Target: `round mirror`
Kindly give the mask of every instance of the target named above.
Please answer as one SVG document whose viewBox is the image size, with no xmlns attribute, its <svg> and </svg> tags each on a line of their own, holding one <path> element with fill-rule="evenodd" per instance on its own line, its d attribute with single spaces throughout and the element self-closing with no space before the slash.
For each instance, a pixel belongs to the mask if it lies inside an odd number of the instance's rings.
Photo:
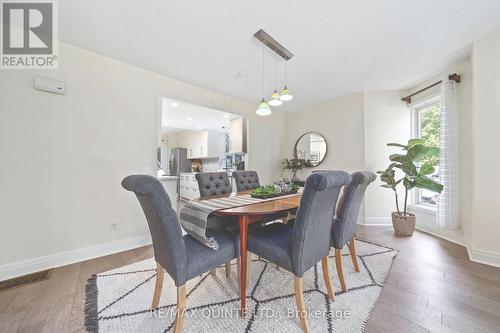
<svg viewBox="0 0 500 333">
<path fill-rule="evenodd" d="M 318 165 L 325 159 L 327 152 L 327 144 L 325 138 L 321 134 L 314 132 L 309 132 L 302 135 L 297 141 L 294 148 L 294 158 L 309 160 L 313 168 Z"/>
</svg>

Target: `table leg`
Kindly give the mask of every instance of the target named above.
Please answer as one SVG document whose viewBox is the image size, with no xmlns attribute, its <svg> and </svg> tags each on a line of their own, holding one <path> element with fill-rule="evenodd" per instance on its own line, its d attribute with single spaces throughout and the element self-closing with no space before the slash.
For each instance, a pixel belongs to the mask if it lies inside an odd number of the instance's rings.
<svg viewBox="0 0 500 333">
<path fill-rule="evenodd" d="M 241 300 L 240 309 L 240 314 L 243 318 L 245 316 L 246 306 L 247 271 L 248 267 L 247 254 L 247 239 L 248 217 L 246 216 L 239 216 L 240 240 L 240 264 L 241 266 L 239 279 L 240 283 L 240 302 Z"/>
</svg>

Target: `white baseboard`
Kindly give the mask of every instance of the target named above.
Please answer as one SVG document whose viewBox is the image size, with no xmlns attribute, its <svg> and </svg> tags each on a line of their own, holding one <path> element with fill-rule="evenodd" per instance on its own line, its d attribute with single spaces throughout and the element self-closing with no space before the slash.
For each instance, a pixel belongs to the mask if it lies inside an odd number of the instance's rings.
<svg viewBox="0 0 500 333">
<path fill-rule="evenodd" d="M 0 281 L 6 280 L 12 278 L 51 268 L 54 268 L 87 260 L 120 252 L 151 244 L 151 239 L 150 235 L 145 235 L 96 245 L 44 256 L 15 262 L 0 266 Z"/>
<path fill-rule="evenodd" d="M 494 252 L 483 250 L 478 249 L 470 247 L 467 247 L 467 249 L 470 260 L 475 262 L 492 266 L 500 268 L 500 254 Z"/>
<path fill-rule="evenodd" d="M 446 240 L 451 242 L 468 248 L 469 244 L 460 233 L 440 229 L 434 226 L 429 225 L 416 222 L 416 229 L 432 235 Z"/>
<path fill-rule="evenodd" d="M 451 242 L 465 247 L 467 251 L 470 260 L 474 262 L 496 267 L 500 267 L 500 254 L 494 252 L 478 249 L 472 246 L 461 234 L 450 231 L 439 229 L 435 227 L 421 224 L 417 224 L 416 229 L 433 235 L 444 239 Z"/>
<path fill-rule="evenodd" d="M 459 245 L 464 246 L 467 250 L 469 258 L 471 261 L 496 267 L 500 267 L 500 253 L 499 253 L 478 249 L 472 246 L 469 241 L 465 239 L 461 233 L 457 232 L 440 229 L 435 226 L 423 223 L 417 223 L 416 228 L 418 230 L 432 235 L 446 240 Z M 391 218 L 375 217 L 365 217 L 364 219 L 360 218 L 358 221 L 358 225 L 369 227 L 383 227 L 392 226 L 392 222 Z"/>
<path fill-rule="evenodd" d="M 363 219 L 358 220 L 358 224 L 361 225 L 369 227 L 383 227 L 392 226 L 392 222 L 391 218 L 375 217 L 366 217 Z"/>
</svg>

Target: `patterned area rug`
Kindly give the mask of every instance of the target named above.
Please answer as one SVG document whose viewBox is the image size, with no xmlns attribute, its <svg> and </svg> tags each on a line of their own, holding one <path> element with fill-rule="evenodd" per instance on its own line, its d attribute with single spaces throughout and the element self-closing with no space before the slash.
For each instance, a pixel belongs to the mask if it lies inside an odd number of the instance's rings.
<svg viewBox="0 0 500 333">
<path fill-rule="evenodd" d="M 208 273 L 187 282 L 187 309 L 184 324 L 184 332 L 301 332 L 294 299 L 292 274 L 269 263 L 252 256 L 247 300 L 248 314 L 244 319 L 238 316 L 239 302 L 238 282 L 235 262 L 232 266 L 232 274 L 229 279 L 225 275 L 224 267 L 218 268 L 215 276 Z M 92 332 L 168 332 L 172 330 L 175 316 L 176 290 L 171 278 L 166 273 L 159 310 L 149 311 L 155 283 L 155 262 L 152 258 L 93 276 L 88 282 L 85 315 L 86 328 Z M 334 284 L 335 302 L 328 302 L 320 263 L 304 274 L 304 297 L 309 316 L 311 332 L 362 332 L 380 293 L 397 251 L 389 248 L 357 240 L 356 247 L 360 269 L 359 273 L 355 273 L 347 248 L 343 254 L 343 265 L 348 292 L 342 292 L 335 269 L 333 250 L 330 259 L 330 275 Z"/>
</svg>

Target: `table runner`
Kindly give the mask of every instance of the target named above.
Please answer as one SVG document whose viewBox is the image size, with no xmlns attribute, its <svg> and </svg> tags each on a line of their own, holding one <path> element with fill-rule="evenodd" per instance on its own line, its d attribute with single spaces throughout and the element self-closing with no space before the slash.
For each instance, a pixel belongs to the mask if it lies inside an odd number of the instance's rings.
<svg viewBox="0 0 500 333">
<path fill-rule="evenodd" d="M 243 195 L 223 198 L 210 199 L 199 201 L 190 201 L 185 204 L 180 213 L 180 222 L 185 231 L 195 239 L 207 246 L 215 250 L 218 250 L 218 244 L 214 237 L 207 237 L 207 229 L 209 229 L 208 218 L 211 213 L 217 210 L 232 208 L 259 203 L 295 196 L 298 194 L 294 194 L 271 198 L 265 199 L 252 198 L 248 193 L 247 195 Z"/>
</svg>

